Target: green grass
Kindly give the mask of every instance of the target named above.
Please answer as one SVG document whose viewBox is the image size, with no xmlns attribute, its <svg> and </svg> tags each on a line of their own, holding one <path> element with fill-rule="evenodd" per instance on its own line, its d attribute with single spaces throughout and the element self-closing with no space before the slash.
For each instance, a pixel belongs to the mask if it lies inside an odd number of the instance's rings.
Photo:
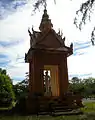
<svg viewBox="0 0 95 120">
<path fill-rule="evenodd" d="M 95 112 L 95 102 L 86 102 L 84 103 L 85 107 L 81 109 L 83 112 Z"/>
<path fill-rule="evenodd" d="M 78 120 L 76 119 L 80 116 L 60 116 L 56 117 L 48 116 L 37 116 L 39 117 L 35 116 L 1 116 L 0 120 Z"/>
<path fill-rule="evenodd" d="M 31 116 L 20 116 L 16 115 L 12 116 L 0 116 L 0 120 L 82 120 L 84 119 L 80 119 L 78 118 L 82 118 L 86 116 L 88 114 L 86 113 L 93 113 L 93 111 L 95 115 L 95 102 L 86 102 L 84 103 L 85 107 L 80 109 L 85 113 L 83 114 L 86 114 L 86 115 L 79 115 L 66 116 L 62 116 L 54 117 L 47 115 L 42 115 L 44 116 L 41 115 L 37 117 L 36 115 L 34 116 L 35 115 Z M 91 117 L 88 119 L 92 120 Z"/>
<path fill-rule="evenodd" d="M 1 107 L 0 110 L 8 110 L 13 109 L 11 108 L 15 106 L 16 102 L 13 101 L 9 107 Z"/>
</svg>

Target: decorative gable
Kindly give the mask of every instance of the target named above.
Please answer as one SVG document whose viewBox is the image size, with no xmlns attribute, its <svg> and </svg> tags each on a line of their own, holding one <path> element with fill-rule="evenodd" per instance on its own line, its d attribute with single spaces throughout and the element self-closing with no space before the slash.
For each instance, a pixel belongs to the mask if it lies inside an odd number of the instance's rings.
<svg viewBox="0 0 95 120">
<path fill-rule="evenodd" d="M 71 55 L 72 53 L 73 55 L 73 44 L 71 43 L 70 47 L 65 46 L 65 38 L 66 37 L 62 38 L 62 34 L 60 30 L 57 34 L 53 28 L 53 24 L 52 24 L 50 19 L 49 18 L 49 14 L 48 16 L 47 11 L 45 7 L 44 13 L 42 17 L 42 18 L 39 28 L 40 31 L 35 31 L 32 26 L 32 34 L 29 28 L 28 31 L 30 38 L 30 49 L 29 49 L 27 54 L 25 54 L 25 59 L 27 63 L 28 61 L 28 60 L 32 59 L 31 56 L 32 58 L 32 53 L 33 55 L 35 51 L 45 51 L 51 53 L 49 52 L 53 53 L 52 52 L 55 54 L 57 52 L 64 53 L 67 57 Z"/>
<path fill-rule="evenodd" d="M 54 33 L 50 30 L 51 31 L 46 34 L 48 35 L 46 35 L 41 39 L 37 42 L 37 46 L 39 44 L 40 45 L 47 46 L 49 48 L 57 48 L 61 47 L 61 43 L 62 44 L 58 39 Z"/>
<path fill-rule="evenodd" d="M 30 37 L 30 48 L 45 49 L 56 50 L 69 51 L 70 48 L 72 52 L 73 49 L 73 46 L 72 45 L 69 47 L 65 46 L 65 38 L 66 37 L 62 38 L 62 34 L 60 30 L 57 34 L 53 28 L 53 24 L 52 24 L 50 19 L 49 18 L 49 14 L 48 16 L 47 11 L 45 7 L 44 13 L 42 17 L 42 19 L 39 27 L 40 31 L 35 31 L 32 26 L 32 34 L 31 32 L 28 28 L 28 32 Z"/>
</svg>

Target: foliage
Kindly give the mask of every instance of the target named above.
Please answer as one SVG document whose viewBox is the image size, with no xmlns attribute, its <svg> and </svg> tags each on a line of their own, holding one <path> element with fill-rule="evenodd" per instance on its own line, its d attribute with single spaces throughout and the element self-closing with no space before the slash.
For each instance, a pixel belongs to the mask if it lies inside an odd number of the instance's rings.
<svg viewBox="0 0 95 120">
<path fill-rule="evenodd" d="M 34 10 L 34 12 L 41 7 L 40 6 L 42 7 L 43 5 L 45 7 L 47 4 L 47 0 L 35 0 L 35 2 L 33 6 L 34 6 L 33 12 Z M 53 0 L 55 4 L 56 4 L 56 0 Z"/>
<path fill-rule="evenodd" d="M 28 94 L 28 80 L 26 79 L 20 82 L 15 85 L 13 85 L 14 92 L 16 97 L 16 100 L 18 100 L 27 96 Z"/>
<path fill-rule="evenodd" d="M 80 93 L 83 97 L 91 97 L 89 96 L 94 97 L 95 97 L 95 78 L 91 78 L 83 79 L 83 80 L 76 77 L 73 77 L 69 86 L 69 89 L 73 92 L 75 93 L 76 92 Z"/>
<path fill-rule="evenodd" d="M 74 20 L 74 24 L 77 25 L 75 26 L 81 30 L 83 25 L 85 25 L 89 19 L 90 22 L 91 20 L 91 15 L 94 11 L 95 9 L 95 5 L 94 7 L 95 3 L 95 0 L 85 0 L 87 1 L 83 2 L 82 3 L 79 10 L 76 11 L 76 16 Z M 35 4 L 34 5 L 34 12 L 37 8 L 38 10 L 40 6 L 42 6 L 46 5 L 47 1 L 48 0 L 36 0 Z M 91 39 L 92 45 L 94 45 L 95 35 L 95 26 L 93 26 L 93 28 L 91 32 Z M 56 3 L 56 0 L 54 0 L 54 3 Z M 81 19 L 78 18 L 82 17 L 81 18 Z"/>
<path fill-rule="evenodd" d="M 36 1 L 34 5 L 34 10 L 35 12 L 37 8 L 38 10 L 41 4 L 43 7 L 46 3 L 46 0 L 36 0 Z"/>
<path fill-rule="evenodd" d="M 74 24 L 77 25 L 75 26 L 81 30 L 83 25 L 85 25 L 89 19 L 90 22 L 91 20 L 91 14 L 94 12 L 95 8 L 94 10 L 95 6 L 94 7 L 95 3 L 95 0 L 87 0 L 81 4 L 80 9 L 76 11 L 76 15 L 77 15 L 74 20 Z M 91 39 L 92 45 L 94 45 L 95 35 L 95 27 L 94 25 L 91 33 Z M 81 19 L 78 23 L 79 18 L 80 16 L 81 18 Z"/>
<path fill-rule="evenodd" d="M 94 10 L 95 6 L 94 7 L 95 3 L 95 0 L 85 0 L 87 1 L 83 2 L 82 3 L 79 10 L 76 11 L 76 16 L 74 20 L 74 24 L 77 25 L 75 26 L 81 30 L 83 25 L 85 25 L 89 19 L 90 22 L 91 20 L 91 14 L 94 12 L 95 8 Z M 46 5 L 47 1 L 48 0 L 35 0 L 34 8 L 34 12 L 37 8 L 38 10 L 40 6 L 42 6 Z M 91 32 L 91 39 L 92 45 L 94 45 L 95 35 L 95 26 L 93 26 L 93 28 Z M 56 0 L 54 0 L 54 3 L 56 3 Z M 81 19 L 78 18 L 82 17 L 81 18 Z"/>
<path fill-rule="evenodd" d="M 24 96 L 22 97 L 20 97 L 13 108 L 12 109 L 13 114 L 14 113 L 23 114 L 27 113 L 26 110 L 26 97 Z"/>
<path fill-rule="evenodd" d="M 95 0 L 85 0 L 85 2 L 82 1 L 82 3 L 79 9 L 79 10 L 76 11 L 76 16 L 74 20 L 74 24 L 77 25 L 75 26 L 81 30 L 83 25 L 85 25 L 89 19 L 90 22 L 91 20 L 91 15 L 94 11 L 95 9 L 95 5 L 94 7 L 95 3 Z M 46 6 L 46 4 L 48 0 L 35 0 L 31 2 L 33 3 L 32 4 L 34 8 L 33 10 L 34 12 L 38 9 L 40 9 L 40 7 L 45 6 Z M 94 45 L 95 35 L 95 26 L 93 26 L 93 28 L 91 32 L 91 39 L 92 45 Z M 16 1 L 18 0 L 9 0 L 9 2 L 4 2 L 3 7 L 5 4 L 10 5 L 11 2 Z M 25 4 L 30 0 L 24 0 Z M 58 0 L 53 0 L 56 5 L 56 1 Z M 2 0 L 0 1 L 3 3 L 2 1 L 4 0 Z M 80 18 L 81 16 L 81 20 Z M 6 1 L 8 0 L 5 0 Z M 16 6 L 17 8 L 17 5 Z"/>
<path fill-rule="evenodd" d="M 28 83 L 29 75 L 30 74 L 26 73 L 26 79 L 20 82 L 15 85 L 13 85 L 14 92 L 16 97 L 16 104 L 14 108 L 13 109 L 14 112 L 23 114 L 24 113 L 26 112 L 26 101 L 28 94 Z"/>
<path fill-rule="evenodd" d="M 0 67 L 0 106 L 5 106 L 11 104 L 11 103 L 14 98 L 14 93 L 12 87 L 12 83 L 10 78 L 7 74 L 6 70 L 2 70 Z"/>
</svg>

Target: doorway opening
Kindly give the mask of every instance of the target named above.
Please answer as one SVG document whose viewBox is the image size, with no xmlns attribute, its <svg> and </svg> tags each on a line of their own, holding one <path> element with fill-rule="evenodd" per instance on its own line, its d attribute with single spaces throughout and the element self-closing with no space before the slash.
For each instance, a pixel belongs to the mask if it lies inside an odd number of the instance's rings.
<svg viewBox="0 0 95 120">
<path fill-rule="evenodd" d="M 59 79 L 58 74 L 58 65 L 44 65 L 44 72 L 43 70 L 44 74 L 44 95 L 47 96 L 59 96 L 59 81 L 58 77 Z"/>
<path fill-rule="evenodd" d="M 44 95 L 47 96 L 51 96 L 52 95 L 51 88 L 51 79 L 50 70 L 44 70 Z"/>
</svg>

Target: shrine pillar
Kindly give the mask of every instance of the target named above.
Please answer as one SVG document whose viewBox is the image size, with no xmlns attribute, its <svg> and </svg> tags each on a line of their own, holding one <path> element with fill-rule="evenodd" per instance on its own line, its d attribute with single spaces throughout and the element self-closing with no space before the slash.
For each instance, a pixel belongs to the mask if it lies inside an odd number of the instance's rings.
<svg viewBox="0 0 95 120">
<path fill-rule="evenodd" d="M 67 62 L 67 58 L 65 56 L 63 60 L 60 64 L 59 67 L 59 78 L 60 90 L 60 94 L 62 97 L 64 93 L 67 92 L 68 88 L 68 75 Z"/>
<path fill-rule="evenodd" d="M 32 92 L 34 93 L 38 93 L 43 94 L 44 92 L 44 87 L 43 74 L 43 67 L 44 67 L 42 63 L 39 61 L 38 60 L 36 56 L 34 56 L 33 59 L 33 76 L 32 81 L 33 81 L 32 85 L 33 83 L 32 88 Z"/>
<path fill-rule="evenodd" d="M 32 82 L 33 76 L 33 65 L 31 61 L 29 63 L 29 87 L 28 85 L 29 89 L 28 87 L 29 91 L 29 94 L 32 94 L 32 87 L 33 85 L 32 84 L 33 80 Z"/>
</svg>

